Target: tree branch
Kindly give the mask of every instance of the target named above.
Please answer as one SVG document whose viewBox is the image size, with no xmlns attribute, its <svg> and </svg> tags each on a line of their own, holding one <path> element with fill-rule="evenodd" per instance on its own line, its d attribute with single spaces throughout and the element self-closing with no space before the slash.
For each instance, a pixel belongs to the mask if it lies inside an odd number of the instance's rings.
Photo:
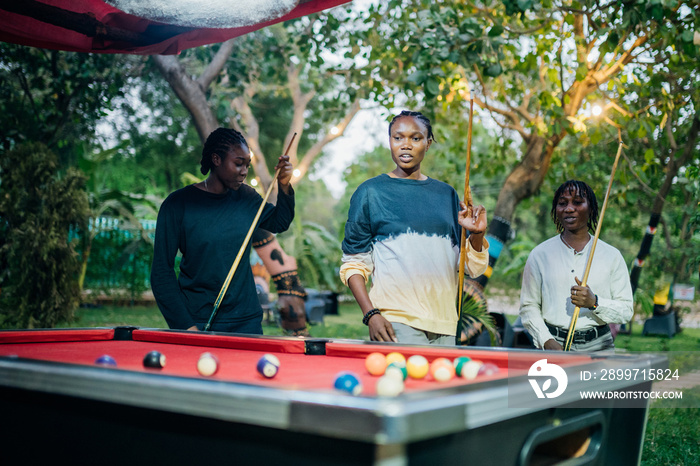
<svg viewBox="0 0 700 466">
<path fill-rule="evenodd" d="M 358 96 L 353 102 L 350 108 L 341 121 L 334 126 L 339 130 L 335 135 L 329 132 L 327 132 L 323 139 L 315 143 L 304 155 L 297 167 L 300 171 L 299 178 L 303 177 L 308 171 L 312 163 L 322 151 L 323 148 L 329 143 L 343 135 L 346 128 L 360 109 L 360 100 Z"/>
<path fill-rule="evenodd" d="M 206 90 L 211 84 L 214 79 L 218 76 L 225 65 L 232 52 L 234 44 L 235 38 L 234 39 L 230 39 L 222 43 L 212 60 L 198 79 L 197 82 L 203 90 Z"/>
<path fill-rule="evenodd" d="M 480 107 L 488 110 L 491 112 L 496 113 L 505 117 L 512 122 L 512 124 L 500 123 L 495 119 L 494 119 L 499 126 L 517 131 L 525 141 L 528 141 L 531 135 L 525 131 L 521 124 L 519 119 L 514 111 L 507 111 L 488 104 L 475 96 L 473 101 Z"/>
</svg>

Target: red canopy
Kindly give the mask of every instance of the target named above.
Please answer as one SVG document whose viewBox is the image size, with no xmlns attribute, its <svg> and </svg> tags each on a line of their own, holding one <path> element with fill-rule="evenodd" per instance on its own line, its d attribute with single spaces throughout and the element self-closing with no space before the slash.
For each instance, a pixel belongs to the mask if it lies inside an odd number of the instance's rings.
<svg viewBox="0 0 700 466">
<path fill-rule="evenodd" d="M 300 17 L 345 3 L 350 0 L 300 0 L 290 12 L 283 16 L 243 27 L 225 29 L 193 28 L 160 23 L 126 13 L 100 0 L 0 0 L 0 41 L 42 48 L 81 52 L 106 53 L 123 53 L 149 55 L 160 54 L 176 54 L 185 49 L 212 43 L 220 43 L 276 23 Z"/>
</svg>

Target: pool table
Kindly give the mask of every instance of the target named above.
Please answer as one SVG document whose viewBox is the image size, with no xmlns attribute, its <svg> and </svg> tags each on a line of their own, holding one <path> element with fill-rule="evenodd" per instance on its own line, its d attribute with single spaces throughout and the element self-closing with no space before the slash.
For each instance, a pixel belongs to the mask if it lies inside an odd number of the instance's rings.
<svg viewBox="0 0 700 466">
<path fill-rule="evenodd" d="M 478 464 L 517 465 L 556 464 L 638 464 L 649 401 L 608 400 L 588 401 L 579 398 L 579 390 L 650 390 L 652 384 L 643 380 L 608 382 L 591 380 L 590 375 L 611 368 L 649 369 L 666 367 L 665 358 L 651 355 L 604 355 L 490 348 L 405 345 L 346 340 L 253 336 L 124 327 L 109 328 L 0 331 L 0 410 L 4 427 L 1 438 L 3 464 L 33 464 L 60 459 L 70 464 L 270 464 L 341 465 Z M 429 376 L 421 380 L 407 379 L 404 393 L 392 398 L 376 395 L 376 378 L 365 371 L 364 360 L 371 352 L 420 354 L 428 358 L 465 356 L 498 366 L 498 372 L 469 380 L 459 377 L 442 383 Z M 534 391 L 532 367 L 543 358 L 563 369 L 569 382 L 562 396 L 539 398 Z M 334 378 L 340 371 L 355 371 L 365 389 L 357 396 L 333 389 Z M 255 364 L 264 353 L 277 356 L 281 364 L 278 374 L 269 380 L 257 373 Z M 195 362 L 203 352 L 212 352 L 219 360 L 219 371 L 211 377 L 199 375 Z M 167 357 L 163 369 L 143 367 L 144 354 L 156 349 Z M 112 368 L 94 363 L 102 355 L 111 355 L 118 364 Z"/>
</svg>

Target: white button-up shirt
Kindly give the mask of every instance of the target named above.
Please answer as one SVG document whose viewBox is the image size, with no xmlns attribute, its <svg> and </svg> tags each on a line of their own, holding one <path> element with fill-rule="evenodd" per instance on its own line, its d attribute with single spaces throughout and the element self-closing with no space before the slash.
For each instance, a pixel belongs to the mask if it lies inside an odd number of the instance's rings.
<svg viewBox="0 0 700 466">
<path fill-rule="evenodd" d="M 593 242 L 592 236 L 583 250 L 578 253 L 564 243 L 558 235 L 536 246 L 529 256 L 524 269 L 520 303 L 520 314 L 523 324 L 533 338 L 535 346 L 541 349 L 546 341 L 553 338 L 545 323 L 568 330 L 575 308 L 571 301 L 571 287 L 576 285 L 575 277 L 582 281 Z M 597 242 L 587 282 L 588 287 L 598 296 L 598 306 L 595 311 L 585 308 L 580 309 L 575 330 L 583 330 L 609 323 L 627 323 L 633 317 L 633 297 L 628 270 L 624 259 L 618 250 L 599 239 Z"/>
</svg>

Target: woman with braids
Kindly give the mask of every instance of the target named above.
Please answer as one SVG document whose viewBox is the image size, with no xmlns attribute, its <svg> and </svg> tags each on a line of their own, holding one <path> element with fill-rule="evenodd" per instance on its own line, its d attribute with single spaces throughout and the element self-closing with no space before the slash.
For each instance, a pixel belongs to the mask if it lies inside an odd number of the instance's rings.
<svg viewBox="0 0 700 466">
<path fill-rule="evenodd" d="M 555 191 L 550 214 L 559 234 L 535 247 L 528 258 L 523 275 L 520 304 L 520 316 L 536 347 L 548 350 L 563 350 L 574 309 L 578 306 L 580 311 L 571 349 L 577 351 L 595 351 L 614 348 L 609 323 L 627 323 L 633 315 L 633 295 L 626 264 L 619 250 L 598 239 L 586 286 L 581 286 L 581 278 L 584 273 L 593 242 L 591 233 L 596 230 L 598 215 L 598 204 L 592 188 L 582 181 L 568 180 Z"/>
<path fill-rule="evenodd" d="M 422 174 L 421 164 L 434 139 L 430 121 L 419 112 L 403 111 L 392 120 L 389 127 L 391 157 L 396 166 L 394 170 L 370 179 L 361 184 L 352 196 L 342 249 L 344 254 L 340 271 L 341 280 L 350 288 L 364 315 L 363 321 L 369 328 L 371 340 L 415 344 L 455 345 L 458 319 L 456 304 L 458 284 L 460 229 L 465 227 L 470 234 L 467 246 L 466 266 L 472 278 L 482 274 L 488 263 L 488 243 L 484 238 L 487 222 L 485 209 L 481 205 L 468 209 L 451 186 Z M 367 292 L 366 283 L 372 277 L 371 291 Z"/>
<path fill-rule="evenodd" d="M 209 135 L 202 150 L 201 173 L 210 175 L 203 181 L 178 190 L 170 194 L 163 203 L 158 214 L 151 278 L 152 289 L 158 305 L 169 327 L 174 329 L 201 330 L 210 318 L 217 297 L 262 202 L 262 197 L 254 190 L 244 183 L 251 160 L 250 150 L 243 136 L 233 129 L 218 128 Z M 237 268 L 211 327 L 212 331 L 261 334 L 263 313 L 257 295 L 251 266 Z M 277 205 L 267 204 L 261 214 L 258 226 L 275 233 L 285 231 L 294 217 L 294 193 L 291 186 L 292 166 L 287 156 L 281 156 L 276 167 L 279 171 Z M 182 255 L 177 279 L 174 268 L 178 250 Z M 251 245 L 249 241 L 242 263 L 248 264 Z"/>
</svg>

